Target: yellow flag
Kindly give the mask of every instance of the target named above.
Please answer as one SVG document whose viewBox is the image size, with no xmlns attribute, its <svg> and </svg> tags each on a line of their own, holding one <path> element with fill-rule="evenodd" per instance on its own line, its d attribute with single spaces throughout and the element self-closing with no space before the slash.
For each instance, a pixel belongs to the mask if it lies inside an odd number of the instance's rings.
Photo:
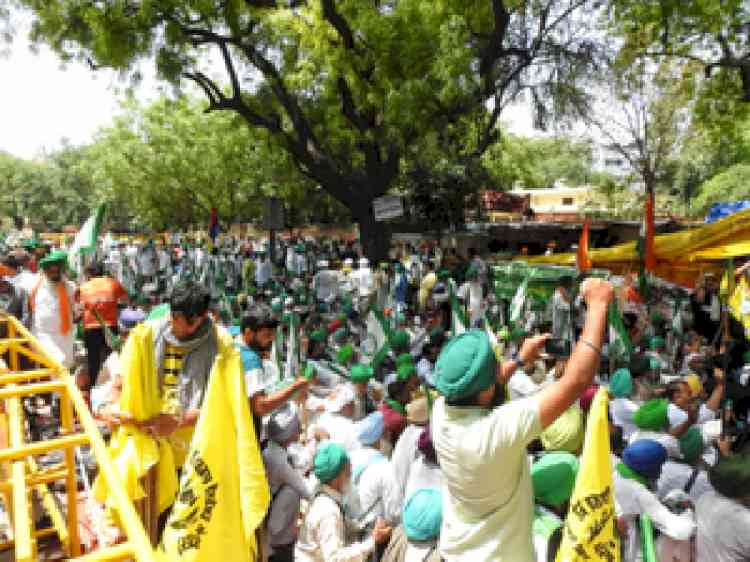
<svg viewBox="0 0 750 562">
<path fill-rule="evenodd" d="M 173 502 L 177 489 L 177 470 L 171 443 L 166 439 L 156 439 L 133 425 L 122 425 L 114 430 L 108 449 L 127 494 L 131 500 L 140 500 L 145 494 L 140 482 L 152 466 L 157 465 L 157 508 L 160 514 Z M 121 353 L 121 361 L 123 377 L 122 392 L 119 403 L 121 413 L 139 421 L 151 419 L 160 412 L 161 400 L 157 379 L 154 355 L 153 328 L 151 323 L 147 322 L 139 325 L 132 331 Z M 95 481 L 94 492 L 96 499 L 110 507 L 114 506 L 106 484 L 100 474 Z"/>
<path fill-rule="evenodd" d="M 270 493 L 245 390 L 240 357 L 228 334 L 222 333 L 218 355 L 211 373 L 202 409 L 184 466 L 176 501 L 167 523 L 157 554 L 161 560 L 196 562 L 230 561 L 234 562 L 255 561 L 258 551 L 255 532 L 263 521 L 270 502 Z"/>
<path fill-rule="evenodd" d="M 608 406 L 608 394 L 606 389 L 602 388 L 596 394 L 590 410 L 580 468 L 570 502 L 570 506 L 563 533 L 562 541 L 556 562 L 591 561 L 619 562 L 621 552 L 615 524 L 614 493 L 610 452 L 609 427 L 607 414 Z"/>
</svg>

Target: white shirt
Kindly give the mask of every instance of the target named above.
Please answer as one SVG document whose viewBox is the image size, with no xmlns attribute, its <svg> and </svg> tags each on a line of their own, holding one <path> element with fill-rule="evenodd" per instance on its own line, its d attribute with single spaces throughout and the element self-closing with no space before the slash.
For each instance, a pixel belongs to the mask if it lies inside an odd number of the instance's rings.
<svg viewBox="0 0 750 562">
<path fill-rule="evenodd" d="M 693 466 L 683 463 L 667 460 L 663 466 L 659 480 L 657 482 L 657 495 L 661 501 L 673 490 L 684 490 L 692 475 L 694 470 Z M 703 494 L 713 490 L 705 470 L 699 470 L 694 482 L 688 493 L 688 494 L 695 505 Z"/>
<path fill-rule="evenodd" d="M 260 286 L 265 284 L 271 279 L 272 273 L 272 265 L 269 259 L 262 260 L 258 260 L 256 263 L 255 275 L 256 277 L 256 284 Z"/>
<path fill-rule="evenodd" d="M 516 400 L 532 396 L 539 392 L 542 388 L 542 386 L 534 382 L 529 375 L 527 375 L 523 369 L 518 369 L 509 380 L 507 386 L 509 394 L 511 400 Z"/>
<path fill-rule="evenodd" d="M 413 424 L 408 424 L 400 436 L 395 445 L 391 458 L 396 485 L 403 498 L 409 475 L 410 470 L 417 455 L 417 441 L 424 428 Z"/>
<path fill-rule="evenodd" d="M 374 288 L 374 281 L 371 269 L 369 267 L 365 268 L 361 268 L 358 270 L 356 279 L 358 283 L 357 284 L 359 295 L 362 298 L 370 296 Z"/>
<path fill-rule="evenodd" d="M 36 291 L 32 316 L 31 329 L 33 335 L 38 338 L 45 349 L 58 361 L 68 368 L 72 367 L 74 362 L 74 352 L 75 328 L 72 324 L 74 317 L 72 306 L 76 286 L 71 282 L 66 280 L 60 281 L 66 285 L 70 307 L 69 316 L 71 323 L 71 327 L 67 334 L 61 334 L 61 309 L 56 287 L 43 278 Z"/>
<path fill-rule="evenodd" d="M 616 398 L 610 401 L 609 409 L 613 424 L 621 428 L 623 432 L 623 439 L 628 442 L 632 436 L 638 429 L 633 420 L 635 413 L 639 407 L 637 404 L 628 398 Z"/>
<path fill-rule="evenodd" d="M 439 466 L 429 461 L 420 453 L 419 453 L 410 470 L 404 496 L 404 505 L 418 490 L 428 488 L 440 490 L 442 489 L 444 482 L 443 474 Z"/>
<path fill-rule="evenodd" d="M 464 283 L 458 290 L 457 296 L 464 301 L 468 301 L 468 306 L 471 317 L 470 320 L 473 326 L 481 316 L 481 309 L 483 300 L 482 285 L 477 281 L 472 281 Z"/>
<path fill-rule="evenodd" d="M 365 562 L 369 554 L 376 550 L 374 541 L 371 536 L 362 542 L 346 545 L 345 536 L 345 529 L 341 505 L 343 500 L 340 494 L 326 485 L 320 489 L 328 495 L 320 494 L 314 499 L 306 516 L 295 546 L 294 558 L 295 562 Z"/>
<path fill-rule="evenodd" d="M 714 491 L 710 491 L 704 494 L 697 503 L 696 510 L 698 529 L 696 542 L 697 552 L 697 561 L 702 562 L 746 562 L 750 560 L 750 509 Z"/>
<path fill-rule="evenodd" d="M 446 405 L 444 398 L 439 398 L 435 403 L 432 414 L 432 428 L 434 444 L 445 480 L 443 504 L 444 508 L 441 535 L 441 555 L 448 560 L 477 562 L 487 560 L 522 562 L 535 562 L 531 533 L 533 509 L 533 496 L 526 445 L 542 433 L 538 399 L 533 397 L 511 402 L 490 411 L 479 408 L 459 408 Z"/>
<path fill-rule="evenodd" d="M 674 404 L 670 403 L 668 407 L 667 415 L 668 415 L 670 429 L 673 429 L 681 425 L 689 419 L 688 413 L 683 410 Z M 717 413 L 708 408 L 705 404 L 701 404 L 698 413 L 698 418 L 695 424 L 701 424 L 715 419 Z"/>
<path fill-rule="evenodd" d="M 681 514 L 673 514 L 667 507 L 663 505 L 655 495 L 639 482 L 621 477 L 618 471 L 613 471 L 613 477 L 617 515 L 626 519 L 628 531 L 623 540 L 623 562 L 633 562 L 638 560 L 640 545 L 637 517 L 642 514 L 648 514 L 653 522 L 655 528 L 671 538 L 678 540 L 689 540 L 695 532 L 695 524 L 692 513 L 688 511 Z"/>
<path fill-rule="evenodd" d="M 393 523 L 399 522 L 402 505 L 393 474 L 391 462 L 378 450 L 370 446 L 363 446 L 351 454 L 350 460 L 353 474 L 353 484 L 356 491 L 358 503 L 358 518 L 360 524 L 374 523 L 380 516 Z M 356 472 L 360 472 L 358 478 L 354 479 Z"/>
<path fill-rule="evenodd" d="M 357 437 L 354 422 L 348 418 L 337 413 L 325 412 L 317 420 L 316 425 L 327 432 L 331 441 L 344 447 L 348 454 L 351 454 L 362 446 Z"/>
<path fill-rule="evenodd" d="M 317 300 L 324 301 L 337 296 L 338 292 L 339 278 L 337 273 L 328 269 L 320 270 L 316 275 L 315 274 L 313 285 L 315 289 Z"/>
</svg>

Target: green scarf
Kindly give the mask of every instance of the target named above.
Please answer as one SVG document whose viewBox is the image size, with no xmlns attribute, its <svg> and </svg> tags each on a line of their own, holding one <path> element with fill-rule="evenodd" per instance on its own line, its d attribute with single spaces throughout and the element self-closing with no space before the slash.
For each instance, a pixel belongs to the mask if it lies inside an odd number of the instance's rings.
<svg viewBox="0 0 750 562">
<path fill-rule="evenodd" d="M 399 413 L 403 416 L 407 414 L 406 409 L 402 404 L 395 400 L 391 399 L 386 399 L 385 401 L 388 406 L 393 410 Z"/>
<path fill-rule="evenodd" d="M 616 465 L 616 469 L 619 474 L 624 478 L 636 481 L 640 483 L 645 487 L 648 488 L 648 480 L 643 476 L 636 472 L 626 465 L 621 462 Z"/>
</svg>

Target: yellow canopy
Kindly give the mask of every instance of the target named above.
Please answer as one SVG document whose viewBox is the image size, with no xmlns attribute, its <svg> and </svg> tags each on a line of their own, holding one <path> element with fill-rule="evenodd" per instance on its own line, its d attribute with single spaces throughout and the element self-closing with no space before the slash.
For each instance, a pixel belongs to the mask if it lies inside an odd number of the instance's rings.
<svg viewBox="0 0 750 562">
<path fill-rule="evenodd" d="M 723 270 L 722 260 L 742 256 L 750 255 L 750 210 L 745 210 L 711 224 L 675 233 L 655 236 L 655 252 L 658 262 L 655 274 L 668 281 L 687 287 L 693 287 L 701 274 L 708 272 L 718 273 Z M 631 241 L 609 248 L 591 250 L 590 255 L 593 268 L 605 268 L 620 274 L 637 270 L 639 263 L 636 241 Z M 576 264 L 576 255 L 572 253 L 526 258 L 529 263 L 571 265 Z"/>
</svg>

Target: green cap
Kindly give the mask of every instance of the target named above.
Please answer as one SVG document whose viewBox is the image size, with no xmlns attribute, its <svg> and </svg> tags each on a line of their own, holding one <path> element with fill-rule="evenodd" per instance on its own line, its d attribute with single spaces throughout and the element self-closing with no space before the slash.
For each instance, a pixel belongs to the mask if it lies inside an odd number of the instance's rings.
<svg viewBox="0 0 750 562">
<path fill-rule="evenodd" d="M 392 348 L 406 348 L 409 344 L 409 335 L 404 331 L 398 331 L 393 333 L 389 339 L 389 342 Z"/>
<path fill-rule="evenodd" d="M 660 431 L 667 425 L 668 419 L 667 414 L 669 403 L 666 399 L 652 399 L 643 404 L 634 414 L 634 424 L 641 429 L 653 431 Z"/>
<path fill-rule="evenodd" d="M 416 374 L 416 368 L 413 363 L 405 363 L 398 367 L 397 372 L 397 381 L 403 382 L 407 380 L 412 376 Z"/>
<path fill-rule="evenodd" d="M 340 348 L 337 354 L 337 363 L 344 365 L 348 365 L 353 359 L 354 354 L 354 350 L 352 344 L 346 344 Z"/>
<path fill-rule="evenodd" d="M 436 363 L 435 373 L 439 392 L 450 400 L 464 398 L 475 394 L 490 387 L 495 382 L 495 358 L 488 336 L 484 330 L 469 330 L 451 339 L 443 349 Z"/>
<path fill-rule="evenodd" d="M 44 268 L 50 265 L 61 265 L 67 263 L 68 255 L 65 251 L 57 250 L 52 252 L 43 258 L 39 261 L 39 267 Z"/>
<path fill-rule="evenodd" d="M 415 361 L 410 353 L 401 353 L 396 359 L 396 366 L 399 367 L 405 364 L 411 364 Z"/>
<path fill-rule="evenodd" d="M 362 364 L 357 364 L 352 366 L 350 370 L 350 379 L 352 383 L 364 383 L 368 382 L 370 378 L 374 375 L 374 371 L 370 365 Z"/>
<path fill-rule="evenodd" d="M 319 447 L 314 458 L 314 472 L 319 481 L 323 484 L 325 484 L 335 479 L 341 472 L 345 465 L 349 463 L 349 458 L 344 448 L 338 444 L 329 442 Z"/>
<path fill-rule="evenodd" d="M 573 454 L 566 452 L 552 452 L 544 455 L 532 465 L 531 474 L 535 500 L 550 507 L 559 507 L 570 500 L 580 465 L 578 458 Z"/>
<path fill-rule="evenodd" d="M 319 329 L 314 331 L 310 334 L 309 340 L 317 342 L 325 342 L 327 339 L 327 332 L 323 329 Z"/>
</svg>

